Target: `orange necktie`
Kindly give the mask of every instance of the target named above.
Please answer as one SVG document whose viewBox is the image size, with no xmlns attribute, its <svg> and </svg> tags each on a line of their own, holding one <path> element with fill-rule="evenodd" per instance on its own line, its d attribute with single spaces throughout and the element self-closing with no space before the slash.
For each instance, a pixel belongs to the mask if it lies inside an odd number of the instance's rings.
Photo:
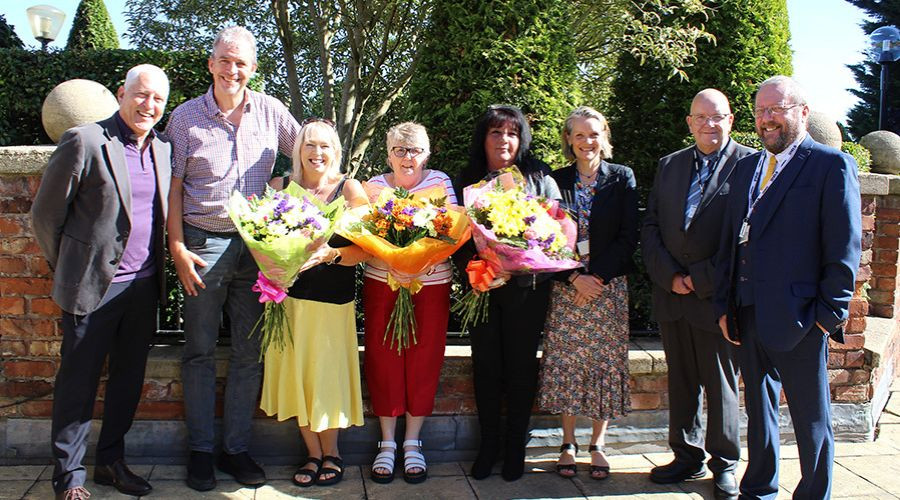
<svg viewBox="0 0 900 500">
<path fill-rule="evenodd" d="M 761 183 L 760 192 L 765 189 L 771 178 L 774 173 L 777 161 L 776 161 L 776 156 L 772 155 L 768 163 L 766 171 Z"/>
</svg>

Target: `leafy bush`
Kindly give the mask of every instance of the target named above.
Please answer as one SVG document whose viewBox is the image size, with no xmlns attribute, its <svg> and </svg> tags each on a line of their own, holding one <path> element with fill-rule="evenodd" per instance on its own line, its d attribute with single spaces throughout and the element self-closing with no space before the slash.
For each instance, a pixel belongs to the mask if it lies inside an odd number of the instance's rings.
<svg viewBox="0 0 900 500">
<path fill-rule="evenodd" d="M 758 150 L 762 150 L 763 146 L 761 140 L 756 132 L 742 132 L 732 131 L 731 138 L 735 141 L 745 146 Z"/>
<path fill-rule="evenodd" d="M 107 49 L 119 49 L 118 37 L 103 0 L 81 0 L 76 11 L 66 48 L 68 50 Z"/>
<path fill-rule="evenodd" d="M 0 14 L 0 48 L 23 48 L 24 44 L 14 31 L 14 27 L 8 24 L 4 15 Z"/>
<path fill-rule="evenodd" d="M 168 52 L 149 50 L 98 50 L 41 52 L 16 49 L 0 49 L 0 146 L 17 145 L 48 144 L 52 142 L 46 135 L 41 122 L 41 107 L 48 93 L 58 84 L 71 79 L 79 78 L 97 81 L 114 93 L 123 82 L 127 70 L 138 64 L 149 63 L 159 66 L 167 73 L 170 81 L 170 91 L 167 113 L 186 100 L 204 93 L 210 84 L 206 52 Z"/>
<path fill-rule="evenodd" d="M 842 143 L 841 150 L 851 155 L 857 162 L 859 172 L 869 172 L 871 165 L 871 154 L 869 150 L 859 143 L 846 141 Z"/>
</svg>

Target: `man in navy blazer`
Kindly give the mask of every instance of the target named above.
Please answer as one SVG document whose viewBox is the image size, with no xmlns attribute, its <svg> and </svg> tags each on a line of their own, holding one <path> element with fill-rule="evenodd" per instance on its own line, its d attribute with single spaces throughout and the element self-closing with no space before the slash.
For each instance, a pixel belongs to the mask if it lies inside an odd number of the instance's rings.
<svg viewBox="0 0 900 500">
<path fill-rule="evenodd" d="M 155 332 L 158 300 L 164 297 L 165 223 L 171 168 L 169 143 L 152 130 L 163 114 L 169 91 L 168 78 L 160 68 L 145 64 L 131 68 L 118 92 L 119 110 L 110 118 L 68 130 L 62 137 L 45 170 L 31 210 L 35 237 L 54 272 L 52 297 L 63 311 L 61 359 L 54 386 L 51 438 L 54 461 L 53 484 L 57 499 L 76 500 L 90 496 L 84 486 L 87 471 L 81 461 L 86 451 L 98 384 L 107 356 L 108 364 L 102 424 L 96 451 L 95 483 L 111 485 L 127 495 L 145 495 L 153 489 L 143 478 L 131 472 L 124 462 L 124 438 L 131 425 L 142 390 L 145 367 L 152 337 Z"/>
<path fill-rule="evenodd" d="M 795 433 L 801 466 L 801 479 L 794 492 L 794 498 L 822 499 L 830 496 L 834 450 L 827 365 L 828 335 L 841 342 L 861 252 L 861 214 L 856 162 L 848 155 L 813 141 L 806 132 L 809 110 L 802 87 L 786 76 L 775 76 L 762 83 L 757 93 L 754 111 L 756 130 L 766 149 L 739 162 L 717 261 L 716 311 L 722 333 L 738 347 L 748 421 L 748 467 L 740 484 L 741 498 L 775 498 L 778 491 L 779 431 L 778 414 L 780 390 L 784 390 Z"/>
</svg>

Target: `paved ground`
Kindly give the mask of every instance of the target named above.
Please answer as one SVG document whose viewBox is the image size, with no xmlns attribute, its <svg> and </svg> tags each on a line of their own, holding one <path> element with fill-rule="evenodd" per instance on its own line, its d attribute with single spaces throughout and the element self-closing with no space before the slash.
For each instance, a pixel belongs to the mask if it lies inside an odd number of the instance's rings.
<svg viewBox="0 0 900 500">
<path fill-rule="evenodd" d="M 428 481 L 419 485 L 408 485 L 399 477 L 390 485 L 377 484 L 368 479 L 368 470 L 357 466 L 348 467 L 344 481 L 337 486 L 300 488 L 289 481 L 294 467 L 274 466 L 266 467 L 270 482 L 259 489 L 244 488 L 220 472 L 217 490 L 204 493 L 194 492 L 183 483 L 184 467 L 165 465 L 135 465 L 132 470 L 149 478 L 155 490 L 148 498 L 165 499 L 227 499 L 336 498 L 378 499 L 397 498 L 447 499 L 556 498 L 608 498 L 629 497 L 641 499 L 689 499 L 712 498 L 712 476 L 676 485 L 654 485 L 648 478 L 650 467 L 669 462 L 670 453 L 611 454 L 612 476 L 604 481 L 591 481 L 587 469 L 589 455 L 583 452 L 579 456 L 580 468 L 576 479 L 564 479 L 552 473 L 556 454 L 548 451 L 529 457 L 530 472 L 517 482 L 507 483 L 497 474 L 479 482 L 467 475 L 469 463 L 431 464 Z M 900 499 L 900 378 L 894 384 L 888 405 L 880 420 L 877 439 L 870 443 L 837 443 L 832 497 L 848 499 Z M 50 482 L 51 466 L 0 466 L 0 499 L 52 499 L 53 494 Z M 795 446 L 783 446 L 781 452 L 780 498 L 789 498 L 799 478 L 799 464 Z M 128 498 L 110 487 L 96 485 L 89 481 L 87 487 L 92 493 L 92 500 Z M 739 476 L 747 464 L 742 461 Z"/>
</svg>

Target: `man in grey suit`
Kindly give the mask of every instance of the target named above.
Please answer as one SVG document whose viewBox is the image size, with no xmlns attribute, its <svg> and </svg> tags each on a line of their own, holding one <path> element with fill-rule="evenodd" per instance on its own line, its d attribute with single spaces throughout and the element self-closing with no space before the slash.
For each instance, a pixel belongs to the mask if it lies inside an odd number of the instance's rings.
<svg viewBox="0 0 900 500">
<path fill-rule="evenodd" d="M 660 159 L 642 230 L 642 255 L 653 285 L 652 293 L 654 314 L 659 324 L 668 366 L 669 414 L 669 443 L 675 455 L 673 462 L 652 469 L 650 479 L 658 483 L 672 483 L 705 475 L 705 450 L 711 455 L 709 466 L 714 475 L 715 498 L 732 498 L 738 493 L 734 472 L 740 453 L 738 425 L 738 369 L 734 349 L 718 332 L 712 301 L 714 290 L 714 257 L 718 249 L 722 224 L 733 172 L 739 159 L 754 152 L 729 138 L 733 117 L 726 95 L 715 89 L 704 89 L 694 97 L 687 122 L 696 144 Z M 708 416 L 705 440 L 701 420 L 704 391 L 707 396 Z"/>
<path fill-rule="evenodd" d="M 102 121 L 70 129 L 62 137 L 45 170 L 31 213 L 35 237 L 54 272 L 53 298 L 61 308 L 63 337 L 61 360 L 54 387 L 51 439 L 54 458 L 53 486 L 58 499 L 84 499 L 90 495 L 84 487 L 86 472 L 83 463 L 99 379 L 107 356 L 109 360 L 101 430 L 96 451 L 95 483 L 112 485 L 124 494 L 145 495 L 152 489 L 148 482 L 130 471 L 124 461 L 124 437 L 131 425 L 141 394 L 149 346 L 156 329 L 157 304 L 164 295 L 165 222 L 171 170 L 170 163 L 171 147 L 153 129 L 165 110 L 170 85 L 164 72 L 154 65 L 139 65 L 128 71 L 124 85 L 118 89 L 119 111 Z"/>
</svg>

